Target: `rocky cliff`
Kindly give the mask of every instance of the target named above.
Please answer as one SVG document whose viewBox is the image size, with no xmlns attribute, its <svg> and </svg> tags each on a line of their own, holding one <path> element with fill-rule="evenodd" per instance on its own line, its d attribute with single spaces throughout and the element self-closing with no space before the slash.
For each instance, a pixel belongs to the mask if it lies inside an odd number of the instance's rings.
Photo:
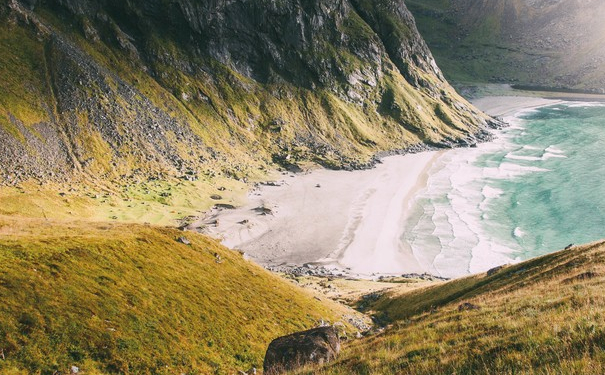
<svg viewBox="0 0 605 375">
<path fill-rule="evenodd" d="M 356 168 L 369 164 L 376 153 L 435 145 L 473 142 L 490 120 L 457 95 L 442 75 L 402 0 L 343 0 L 179 1 L 5 0 L 0 5 L 0 139 L 0 182 L 13 184 L 30 178 L 64 180 L 79 176 L 94 179 L 112 180 L 140 176 L 171 176 L 224 175 L 241 178 L 277 164 L 292 166 L 308 160 L 336 168 Z"/>
<path fill-rule="evenodd" d="M 605 17 L 605 3 L 597 0 L 483 0 L 479 1 L 463 0 L 408 0 L 406 2 L 415 16 L 420 30 L 435 53 L 437 61 L 449 79 L 460 81 L 483 81 L 515 83 L 559 88 L 574 89 L 605 93 L 605 25 L 602 21 Z"/>
</svg>

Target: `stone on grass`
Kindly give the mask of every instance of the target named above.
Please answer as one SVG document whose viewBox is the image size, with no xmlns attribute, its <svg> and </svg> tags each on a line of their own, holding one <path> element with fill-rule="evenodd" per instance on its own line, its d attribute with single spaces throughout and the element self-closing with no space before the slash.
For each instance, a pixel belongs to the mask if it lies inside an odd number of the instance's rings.
<svg viewBox="0 0 605 375">
<path fill-rule="evenodd" d="M 179 242 L 186 245 L 190 245 L 191 243 L 186 237 L 182 236 L 177 238 L 177 242 Z"/>
<path fill-rule="evenodd" d="M 465 302 L 458 306 L 458 311 L 462 311 L 479 310 L 480 308 L 480 307 L 471 303 L 467 302 Z"/>
<path fill-rule="evenodd" d="M 321 364 L 329 362 L 335 359 L 340 350 L 340 341 L 336 327 L 332 326 L 325 326 L 281 337 L 273 340 L 270 344 L 267 350 L 264 361 L 264 375 L 274 375 L 283 373 L 289 371 L 311 364 Z"/>
</svg>

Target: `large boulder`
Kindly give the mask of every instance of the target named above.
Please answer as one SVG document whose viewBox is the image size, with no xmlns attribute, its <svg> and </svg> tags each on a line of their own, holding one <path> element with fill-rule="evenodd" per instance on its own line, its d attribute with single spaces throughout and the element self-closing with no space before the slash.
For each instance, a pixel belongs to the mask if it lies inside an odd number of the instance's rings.
<svg viewBox="0 0 605 375">
<path fill-rule="evenodd" d="M 264 374 L 269 375 L 279 374 L 283 372 L 288 371 L 314 363 L 320 364 L 329 362 L 337 356 L 340 350 L 340 342 L 337 330 L 331 326 L 326 326 L 292 334 L 275 339 L 270 344 L 267 350 L 264 361 Z"/>
</svg>

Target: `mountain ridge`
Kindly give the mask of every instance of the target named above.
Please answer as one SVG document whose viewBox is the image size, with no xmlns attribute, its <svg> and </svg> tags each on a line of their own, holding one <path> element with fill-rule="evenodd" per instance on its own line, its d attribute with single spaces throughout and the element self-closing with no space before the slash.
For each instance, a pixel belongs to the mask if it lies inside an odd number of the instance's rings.
<svg viewBox="0 0 605 375">
<path fill-rule="evenodd" d="M 25 1 L 7 0 L 1 14 L 8 22 L 3 26 L 4 74 L 15 78 L 0 88 L 0 125 L 8 146 L 0 154 L 3 183 L 14 184 L 34 177 L 39 180 L 68 180 L 78 174 L 100 180 L 127 179 L 136 176 L 226 175 L 240 179 L 279 165 L 287 166 L 309 161 L 336 168 L 358 168 L 370 165 L 376 153 L 435 145 L 450 146 L 458 142 L 475 143 L 491 120 L 459 96 L 444 79 L 417 31 L 411 15 L 400 0 L 382 0 L 378 3 L 343 0 L 325 5 L 322 0 L 309 4 L 267 2 L 267 4 L 221 2 L 211 5 L 184 0 L 167 6 L 162 1 L 121 3 L 117 2 Z M 371 17 L 388 18 L 386 29 L 373 31 Z M 259 26 L 252 21 L 271 20 Z"/>
<path fill-rule="evenodd" d="M 448 79 L 459 82 L 488 82 L 517 84 L 525 87 L 532 86 L 552 89 L 572 89 L 590 93 L 605 93 L 605 81 L 603 37 L 605 30 L 601 21 L 605 15 L 605 5 L 598 1 L 520 0 L 487 0 L 479 2 L 464 0 L 407 0 L 407 5 L 415 16 L 418 26 Z"/>
</svg>

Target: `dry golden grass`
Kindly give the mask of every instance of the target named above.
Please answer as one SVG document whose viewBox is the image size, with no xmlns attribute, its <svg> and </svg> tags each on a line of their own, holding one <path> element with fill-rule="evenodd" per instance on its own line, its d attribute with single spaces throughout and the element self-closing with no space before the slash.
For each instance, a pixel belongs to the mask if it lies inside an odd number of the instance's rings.
<svg viewBox="0 0 605 375">
<path fill-rule="evenodd" d="M 68 183 L 48 183 L 41 186 L 33 182 L 20 184 L 16 187 L 0 187 L 0 215 L 36 218 L 46 218 L 52 220 L 82 220 L 100 222 L 148 223 L 162 225 L 178 226 L 183 218 L 190 216 L 198 216 L 218 203 L 241 205 L 245 199 L 249 185 L 232 179 L 217 177 L 213 178 L 202 178 L 197 181 L 185 181 L 172 178 L 162 181 L 142 178 L 140 182 L 107 182 L 95 180 L 89 181 L 72 181 Z M 210 197 L 217 194 L 221 196 L 222 200 L 215 200 Z"/>
<path fill-rule="evenodd" d="M 355 312 L 326 300 L 319 301 L 310 293 L 298 288 L 243 259 L 240 255 L 203 236 L 168 228 L 129 224 L 98 224 L 79 222 L 64 223 L 37 219 L 17 219 L 0 217 L 0 348 L 0 373 L 67 374 L 71 365 L 79 366 L 85 374 L 118 373 L 211 373 L 224 374 L 262 364 L 263 355 L 269 342 L 276 337 L 314 326 L 321 320 L 336 322 Z M 192 242 L 189 246 L 175 241 L 182 235 Z"/>
<path fill-rule="evenodd" d="M 605 299 L 603 292 L 605 281 L 605 243 L 598 243 L 556 253 L 506 268 L 491 276 L 482 274 L 403 294 L 391 291 L 371 306 L 374 312 L 391 323 L 384 332 L 347 345 L 338 361 L 325 367 L 303 370 L 299 374 L 551 374 L 605 374 Z M 467 301 L 479 308 L 459 311 L 459 306 Z"/>
<path fill-rule="evenodd" d="M 354 305 L 358 304 L 368 295 L 390 291 L 398 293 L 405 293 L 432 285 L 436 284 L 436 281 L 426 281 L 417 279 L 399 278 L 391 278 L 377 281 L 373 280 L 346 278 L 320 277 L 312 276 L 297 276 L 283 275 L 286 279 L 290 280 L 296 285 L 319 293 L 333 300 L 349 305 Z"/>
</svg>

